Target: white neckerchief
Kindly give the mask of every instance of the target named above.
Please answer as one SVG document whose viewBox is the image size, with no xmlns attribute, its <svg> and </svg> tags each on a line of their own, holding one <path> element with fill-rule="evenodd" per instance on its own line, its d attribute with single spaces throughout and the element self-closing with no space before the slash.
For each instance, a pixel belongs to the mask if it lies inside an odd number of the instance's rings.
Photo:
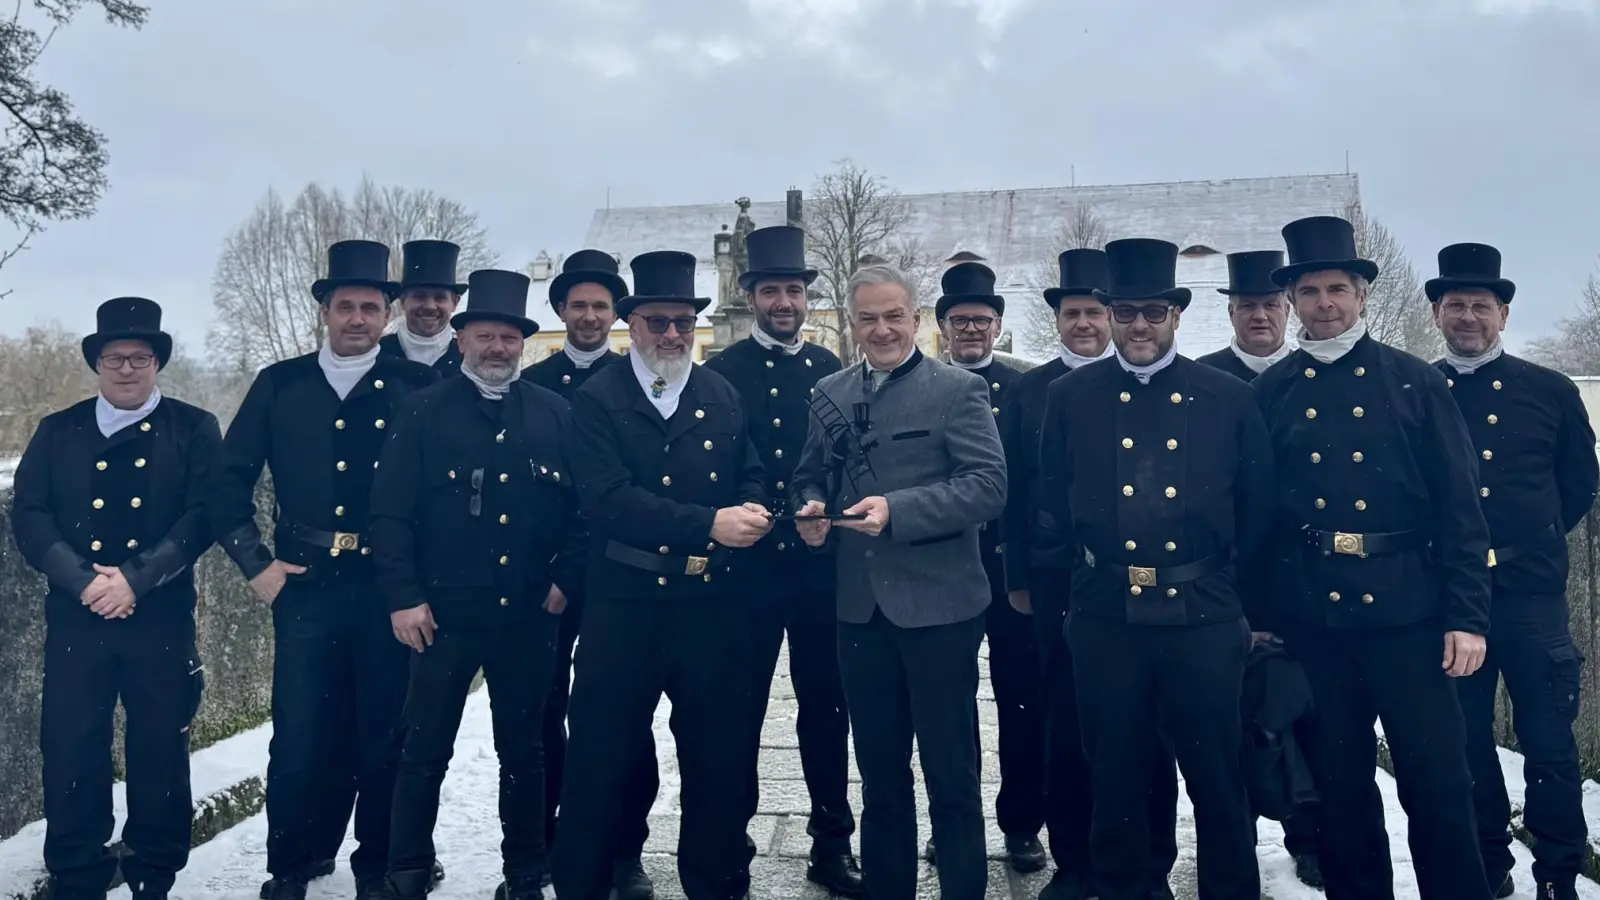
<svg viewBox="0 0 1600 900">
<path fill-rule="evenodd" d="M 334 354 L 330 344 L 324 343 L 319 351 L 318 362 L 329 384 L 341 400 L 345 399 L 354 387 L 376 363 L 379 353 L 379 348 L 376 344 L 367 352 L 357 356 L 347 357 L 339 357 Z"/>
<path fill-rule="evenodd" d="M 102 394 L 97 397 L 96 408 L 97 425 L 103 436 L 108 438 L 119 431 L 144 419 L 154 410 L 162 398 L 158 387 L 153 387 L 151 394 L 142 405 L 134 409 L 124 409 L 113 406 Z"/>
<path fill-rule="evenodd" d="M 767 333 L 758 325 L 752 325 L 751 336 L 759 346 L 769 350 L 777 349 L 790 356 L 797 354 L 803 349 L 804 343 L 803 339 L 797 334 L 793 342 L 785 344 Z"/>
<path fill-rule="evenodd" d="M 1358 318 L 1357 323 L 1342 334 L 1326 340 L 1316 340 L 1309 338 L 1308 333 L 1302 331 L 1299 343 L 1301 348 L 1314 358 L 1326 364 L 1333 362 L 1345 356 L 1368 331 L 1364 318 Z"/>
<path fill-rule="evenodd" d="M 1108 340 L 1105 350 L 1098 357 L 1088 357 L 1080 355 L 1071 350 L 1064 344 L 1058 344 L 1058 351 L 1060 358 L 1069 370 L 1083 365 L 1110 357 L 1114 354 L 1114 348 Z"/>
<path fill-rule="evenodd" d="M 953 358 L 951 360 L 952 365 L 965 370 L 974 371 L 984 369 L 991 365 L 995 359 L 992 351 L 981 360 L 971 363 L 965 363 L 957 361 Z"/>
<path fill-rule="evenodd" d="M 1118 361 L 1124 370 L 1134 375 L 1141 384 L 1148 384 L 1152 376 L 1172 364 L 1177 355 L 1175 340 L 1173 345 L 1165 355 L 1151 364 L 1142 366 L 1131 363 L 1118 352 L 1115 354 Z"/>
<path fill-rule="evenodd" d="M 1231 341 L 1229 347 L 1237 358 L 1248 368 L 1256 374 L 1260 374 L 1292 352 L 1286 340 L 1280 343 L 1280 347 L 1267 356 L 1256 356 L 1241 349 L 1236 336 Z"/>
<path fill-rule="evenodd" d="M 520 359 L 510 378 L 504 384 L 494 384 L 486 381 L 464 361 L 461 367 L 461 374 L 470 380 L 477 388 L 481 396 L 486 399 L 498 401 L 502 399 L 508 392 L 512 383 L 516 381 L 520 373 L 521 368 Z"/>
<path fill-rule="evenodd" d="M 670 419 L 678 407 L 680 396 L 687 382 L 689 373 L 693 367 L 692 363 L 681 380 L 674 382 L 666 382 L 648 368 L 639 353 L 630 351 L 629 356 L 634 374 L 650 403 L 654 406 L 664 419 Z M 664 386 L 659 397 L 654 395 L 653 386 L 658 382 L 663 382 Z"/>
<path fill-rule="evenodd" d="M 1445 361 L 1455 369 L 1458 374 L 1472 374 L 1478 369 L 1500 357 L 1503 352 L 1503 346 L 1498 334 L 1492 345 L 1483 353 L 1474 357 L 1463 357 L 1455 354 L 1447 348 L 1444 354 Z"/>
<path fill-rule="evenodd" d="M 865 372 L 871 380 L 874 392 L 883 385 L 894 370 L 905 364 L 915 353 L 917 349 L 914 343 L 911 349 L 899 363 L 887 370 L 880 370 L 872 366 L 869 358 L 863 358 L 863 364 Z"/>
<path fill-rule="evenodd" d="M 430 337 L 419 336 L 410 331 L 407 320 L 402 319 L 399 329 L 395 332 L 406 358 L 412 361 L 431 366 L 447 353 L 451 343 L 455 338 L 455 330 L 448 325 L 436 334 Z"/>
<path fill-rule="evenodd" d="M 609 343 L 604 341 L 595 350 L 582 350 L 571 344 L 570 337 L 564 341 L 562 351 L 572 362 L 577 369 L 584 370 L 589 368 L 598 360 L 609 352 Z"/>
</svg>

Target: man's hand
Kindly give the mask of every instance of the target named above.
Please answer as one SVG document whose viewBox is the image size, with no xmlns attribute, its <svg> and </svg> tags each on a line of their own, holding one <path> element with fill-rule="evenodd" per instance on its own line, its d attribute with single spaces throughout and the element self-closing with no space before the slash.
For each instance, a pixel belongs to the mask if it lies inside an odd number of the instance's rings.
<svg viewBox="0 0 1600 900">
<path fill-rule="evenodd" d="M 413 608 L 392 612 L 390 616 L 392 630 L 397 640 L 419 653 L 424 652 L 426 646 L 432 645 L 436 629 L 436 624 L 431 614 L 431 610 L 428 604 L 424 603 Z"/>
<path fill-rule="evenodd" d="M 90 605 L 91 611 L 107 619 L 119 619 L 132 615 L 136 601 L 132 590 L 123 576 L 119 568 L 102 566 L 97 564 L 93 566 L 100 577 L 107 579 L 107 587 Z"/>
<path fill-rule="evenodd" d="M 545 611 L 553 615 L 561 615 L 567 606 L 568 600 L 560 588 L 552 584 L 542 605 Z"/>
<path fill-rule="evenodd" d="M 1462 677 L 1471 675 L 1479 669 L 1485 660 L 1486 652 L 1486 641 L 1483 636 L 1460 631 L 1446 632 L 1444 639 L 1444 652 L 1442 666 L 1450 677 Z"/>
<path fill-rule="evenodd" d="M 742 548 L 751 546 L 769 531 L 773 522 L 767 512 L 757 504 L 747 504 L 737 507 L 728 507 L 717 510 L 710 534 L 713 541 L 728 547 Z M 762 510 L 755 512 L 751 507 Z"/>
<path fill-rule="evenodd" d="M 1251 634 L 1253 645 L 1257 646 L 1264 645 L 1273 645 L 1282 642 L 1274 633 L 1266 631 L 1252 631 Z"/>
<path fill-rule="evenodd" d="M 863 514 L 867 517 L 862 520 L 847 520 L 838 522 L 841 527 L 850 529 L 876 537 L 887 527 L 889 520 L 889 508 L 886 498 L 881 496 L 872 496 L 865 498 L 851 507 L 843 511 L 843 515 L 859 515 Z"/>
<path fill-rule="evenodd" d="M 1032 615 L 1031 601 L 1030 592 L 1026 589 L 1014 590 L 1008 592 L 1008 599 L 1011 606 L 1016 611 L 1025 615 Z"/>
<path fill-rule="evenodd" d="M 110 587 L 110 579 L 104 575 L 98 573 L 80 595 L 81 602 L 86 606 L 92 606 Z"/>
<path fill-rule="evenodd" d="M 821 547 L 825 542 L 832 523 L 826 519 L 796 520 L 795 527 L 803 541 L 810 547 Z M 819 500 L 808 500 L 796 514 L 802 516 L 819 516 L 826 513 L 826 504 Z"/>
<path fill-rule="evenodd" d="M 305 567 L 274 559 L 269 566 L 250 581 L 250 585 L 258 597 L 269 606 L 274 603 L 286 582 L 287 574 L 302 574 L 306 571 Z"/>
</svg>

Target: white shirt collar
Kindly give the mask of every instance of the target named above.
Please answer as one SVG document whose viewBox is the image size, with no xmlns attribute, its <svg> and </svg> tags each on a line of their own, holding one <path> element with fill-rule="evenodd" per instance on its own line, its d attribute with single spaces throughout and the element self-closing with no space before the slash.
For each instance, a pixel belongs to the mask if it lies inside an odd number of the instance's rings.
<svg viewBox="0 0 1600 900">
<path fill-rule="evenodd" d="M 1176 342 L 1174 342 L 1165 355 L 1149 365 L 1135 365 L 1123 357 L 1118 351 L 1115 355 L 1118 361 L 1124 370 L 1134 375 L 1141 384 L 1148 384 L 1152 376 L 1171 365 L 1177 356 Z"/>
<path fill-rule="evenodd" d="M 634 351 L 628 354 L 633 372 L 646 397 L 661 415 L 663 419 L 670 419 L 677 409 L 681 394 L 687 382 L 689 373 L 693 367 L 692 363 L 685 370 L 684 377 L 674 382 L 668 382 L 649 369 L 638 352 Z"/>
<path fill-rule="evenodd" d="M 1498 335 L 1492 345 L 1483 353 L 1474 357 L 1463 357 L 1455 354 L 1447 348 L 1444 354 L 1444 360 L 1455 369 L 1457 373 L 1463 375 L 1475 373 L 1478 369 L 1499 358 L 1503 353 L 1503 345 Z"/>
<path fill-rule="evenodd" d="M 1299 342 L 1301 348 L 1318 361 L 1326 364 L 1332 363 L 1346 355 L 1367 332 L 1367 326 L 1364 318 L 1358 318 L 1356 324 L 1336 337 L 1325 340 L 1313 340 L 1303 330 Z"/>
<path fill-rule="evenodd" d="M 1105 350 L 1097 357 L 1088 357 L 1080 355 L 1071 350 L 1064 344 L 1058 344 L 1058 350 L 1059 356 L 1069 370 L 1074 369 L 1086 364 L 1111 357 L 1115 353 L 1113 345 L 1108 341 Z"/>
<path fill-rule="evenodd" d="M 455 330 L 448 325 L 435 335 L 427 337 L 419 336 L 410 331 L 407 321 L 402 318 L 400 326 L 395 333 L 407 359 L 426 365 L 431 366 L 446 354 L 455 337 Z"/>
<path fill-rule="evenodd" d="M 354 387 L 377 362 L 380 348 L 376 344 L 367 352 L 357 356 L 347 357 L 336 356 L 332 351 L 330 344 L 324 343 L 319 350 L 318 362 L 329 384 L 339 397 L 341 401 L 345 399 Z"/>
<path fill-rule="evenodd" d="M 159 388 L 153 386 L 151 394 L 140 407 L 133 409 L 123 409 L 113 406 L 102 394 L 97 397 L 96 408 L 96 416 L 97 424 L 103 436 L 108 438 L 119 431 L 144 419 L 156 408 L 162 398 Z"/>
<path fill-rule="evenodd" d="M 955 367 L 971 371 L 982 370 L 993 364 L 994 360 L 994 355 L 992 351 L 983 358 L 973 363 L 965 363 L 957 361 L 952 358 L 950 363 Z"/>
<path fill-rule="evenodd" d="M 562 351 L 573 363 L 577 369 L 588 369 L 598 360 L 609 352 L 609 343 L 604 342 L 594 350 L 582 350 L 574 346 L 569 339 L 564 341 Z"/>
<path fill-rule="evenodd" d="M 792 343 L 784 343 L 766 333 L 758 324 L 752 326 L 751 337 L 760 346 L 769 350 L 780 350 L 786 355 L 796 355 L 803 349 L 804 341 L 798 333 Z"/>
<path fill-rule="evenodd" d="M 1231 341 L 1229 347 L 1236 357 L 1248 368 L 1256 374 L 1260 374 L 1277 362 L 1283 359 L 1292 351 L 1287 341 L 1280 342 L 1280 347 L 1267 356 L 1256 356 L 1245 351 L 1241 348 L 1236 335 Z"/>
</svg>

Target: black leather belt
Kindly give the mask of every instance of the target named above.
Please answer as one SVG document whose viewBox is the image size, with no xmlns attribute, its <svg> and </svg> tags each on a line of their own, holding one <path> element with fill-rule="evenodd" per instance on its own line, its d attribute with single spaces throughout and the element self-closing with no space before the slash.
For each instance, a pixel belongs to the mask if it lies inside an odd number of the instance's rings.
<svg viewBox="0 0 1600 900">
<path fill-rule="evenodd" d="M 1492 567 L 1512 561 L 1527 552 L 1530 542 L 1503 548 L 1494 548 L 1489 551 L 1488 558 L 1488 566 Z M 1539 537 L 1560 536 L 1555 526 L 1551 525 L 1539 532 Z"/>
<path fill-rule="evenodd" d="M 1229 557 L 1224 554 L 1216 554 L 1188 563 L 1169 567 L 1099 566 L 1092 552 L 1086 550 L 1084 556 L 1086 564 L 1090 566 L 1125 571 L 1129 585 L 1140 587 L 1169 586 L 1192 581 L 1221 570 L 1229 563 Z"/>
<path fill-rule="evenodd" d="M 296 523 L 279 521 L 276 526 L 276 531 L 298 541 L 323 549 L 343 551 L 353 551 L 361 548 L 361 535 L 353 532 L 331 532 L 314 529 Z"/>
<path fill-rule="evenodd" d="M 712 568 L 712 559 L 719 559 L 724 552 L 721 548 L 705 556 L 680 556 L 651 553 L 608 539 L 605 549 L 605 557 L 628 566 L 661 574 L 684 575 L 702 575 Z"/>
<path fill-rule="evenodd" d="M 1421 549 L 1426 543 L 1421 532 L 1416 530 L 1381 533 L 1351 533 L 1322 531 L 1307 529 L 1304 532 L 1308 546 L 1321 551 L 1325 555 L 1336 554 L 1363 557 L 1390 554 Z"/>
</svg>

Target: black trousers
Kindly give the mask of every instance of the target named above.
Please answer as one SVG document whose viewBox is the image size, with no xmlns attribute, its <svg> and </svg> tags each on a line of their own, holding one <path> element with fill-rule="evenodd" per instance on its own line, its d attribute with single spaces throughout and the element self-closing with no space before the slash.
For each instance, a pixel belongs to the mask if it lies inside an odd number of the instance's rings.
<svg viewBox="0 0 1600 900">
<path fill-rule="evenodd" d="M 1494 737 L 1495 694 L 1499 679 L 1504 678 L 1513 709 L 1513 725 L 1524 764 L 1526 791 L 1523 823 L 1533 837 L 1533 875 L 1537 882 L 1570 880 L 1581 872 L 1587 843 L 1578 752 L 1571 728 L 1578 712 L 1583 656 L 1574 645 L 1568 626 L 1568 608 L 1563 595 L 1513 596 L 1495 595 L 1491 611 L 1491 636 L 1485 664 L 1473 675 L 1455 682 L 1466 723 L 1467 758 L 1472 777 L 1480 848 L 1491 886 L 1496 888 L 1513 866 L 1509 828 L 1510 808 Z"/>
<path fill-rule="evenodd" d="M 998 826 L 1006 836 L 1031 836 L 1039 834 L 1045 820 L 1044 762 L 1046 710 L 1042 699 L 1040 655 L 1031 618 L 1011 608 L 1003 587 L 993 592 L 991 602 L 985 613 L 985 629 L 988 640 L 989 677 L 997 708 L 1000 785 L 995 807 Z M 978 747 L 981 774 L 982 745 L 974 706 L 974 740 Z"/>
<path fill-rule="evenodd" d="M 1300 624 L 1285 625 L 1280 634 L 1308 676 L 1317 709 L 1304 748 L 1320 797 L 1319 855 L 1329 900 L 1394 900 L 1390 843 L 1384 827 L 1381 793 L 1375 781 L 1376 749 L 1375 723 L 1381 720 L 1394 766 L 1399 798 L 1409 820 L 1409 843 L 1422 900 L 1487 900 L 1490 896 L 1478 847 L 1462 714 L 1452 679 L 1443 671 L 1443 628 L 1435 622 L 1397 628 L 1340 630 Z"/>
<path fill-rule="evenodd" d="M 831 589 L 824 592 L 799 591 L 774 584 L 774 592 L 757 600 L 750 610 L 752 658 L 750 722 L 745 748 L 746 800 L 744 809 L 746 823 L 756 815 L 759 802 L 759 747 L 778 656 L 787 631 L 789 650 L 789 668 L 798 707 L 796 726 L 802 769 L 811 805 L 807 829 L 817 853 L 848 854 L 855 823 L 847 798 L 849 739 L 849 715 L 839 669 L 835 597 Z"/>
<path fill-rule="evenodd" d="M 936 846 L 940 894 L 942 900 L 979 900 L 985 895 L 988 874 L 978 758 L 971 737 L 977 678 L 977 653 L 984 633 L 984 615 L 948 625 L 914 628 L 896 627 L 877 609 L 868 624 L 838 623 L 839 662 L 849 704 L 857 764 L 862 777 L 861 866 L 866 889 L 874 900 L 915 900 L 919 861 L 914 781 L 910 763 L 914 737 L 928 793 L 932 838 Z"/>
<path fill-rule="evenodd" d="M 1042 705 L 1046 712 L 1044 797 L 1050 851 L 1057 868 L 1091 879 L 1093 871 L 1090 843 L 1093 802 L 1088 761 L 1085 754 L 1072 656 L 1065 635 L 1071 573 L 1057 570 L 1035 570 L 1029 577 L 1033 624 L 1043 672 Z M 1151 883 L 1165 883 L 1178 856 L 1176 830 L 1178 787 L 1177 770 L 1169 742 L 1159 731 L 1157 751 L 1151 758 L 1146 809 L 1149 836 L 1147 869 Z"/>
<path fill-rule="evenodd" d="M 1091 841 L 1100 900 L 1147 900 L 1151 887 L 1148 869 L 1149 826 L 1144 812 L 1150 802 L 1150 775 L 1159 754 L 1158 717 L 1170 740 L 1195 810 L 1199 893 L 1208 900 L 1258 900 L 1260 889 L 1253 826 L 1240 760 L 1240 697 L 1244 662 L 1252 640 L 1245 620 L 1193 626 L 1142 627 L 1075 614 L 1067 623 L 1067 639 L 1072 650 L 1086 754 L 1090 762 L 1094 802 Z"/>
<path fill-rule="evenodd" d="M 542 718 L 542 735 L 545 785 L 544 806 L 546 844 L 553 846 L 557 827 L 568 737 L 567 722 L 572 676 L 573 652 L 582 621 L 582 605 L 580 601 L 569 605 L 560 618 L 552 679 Z M 649 832 L 647 818 L 659 792 L 659 769 L 653 737 L 637 748 L 631 776 L 621 800 L 622 810 L 617 851 L 619 860 L 634 859 L 641 855 Z"/>
<path fill-rule="evenodd" d="M 355 836 L 360 845 L 350 858 L 356 878 L 381 878 L 386 873 L 392 798 L 399 754 L 410 650 L 394 638 L 386 609 L 372 584 L 323 584 L 289 581 L 274 603 L 273 736 L 270 743 L 266 793 L 268 872 L 275 877 L 305 877 L 310 866 L 326 855 L 339 811 L 347 809 L 352 786 L 358 798 L 355 804 Z"/>
<path fill-rule="evenodd" d="M 1284 845 L 1287 852 L 1294 857 L 1318 855 L 1318 833 L 1320 829 L 1320 806 L 1316 803 L 1308 803 L 1297 806 L 1289 818 L 1282 823 L 1284 832 Z"/>
<path fill-rule="evenodd" d="M 544 827 L 545 790 L 541 720 L 554 661 L 559 618 L 543 612 L 532 622 L 494 631 L 437 631 L 433 645 L 411 656 L 411 674 L 405 709 L 405 740 L 395 785 L 388 863 L 392 872 L 426 871 L 436 858 L 433 835 L 443 783 L 473 678 L 481 666 L 490 700 L 495 749 L 499 764 L 499 811 L 503 840 L 500 848 L 506 878 L 544 874 L 548 858 Z"/>
<path fill-rule="evenodd" d="M 687 900 L 731 900 L 744 891 L 745 740 L 750 706 L 750 653 L 748 620 L 742 596 L 666 601 L 655 599 L 588 599 L 575 660 L 575 677 L 571 701 L 569 754 L 562 787 L 561 823 L 551 858 L 555 893 L 564 900 L 604 900 L 610 892 L 623 814 L 622 799 L 628 795 L 639 748 L 651 739 L 652 716 L 663 691 L 672 703 L 671 726 L 678 750 L 682 808 L 677 867 Z"/>
<path fill-rule="evenodd" d="M 104 897 L 119 861 L 107 848 L 114 827 L 112 755 L 114 709 L 120 697 L 126 714 L 125 743 L 127 818 L 121 838 L 129 854 L 120 861 L 126 882 L 167 888 L 188 860 L 193 810 L 189 774 L 189 727 L 204 688 L 196 653 L 193 618 L 141 620 L 137 614 L 126 619 L 46 629 L 41 725 L 44 807 L 47 822 L 43 856 L 58 898 Z"/>
</svg>

